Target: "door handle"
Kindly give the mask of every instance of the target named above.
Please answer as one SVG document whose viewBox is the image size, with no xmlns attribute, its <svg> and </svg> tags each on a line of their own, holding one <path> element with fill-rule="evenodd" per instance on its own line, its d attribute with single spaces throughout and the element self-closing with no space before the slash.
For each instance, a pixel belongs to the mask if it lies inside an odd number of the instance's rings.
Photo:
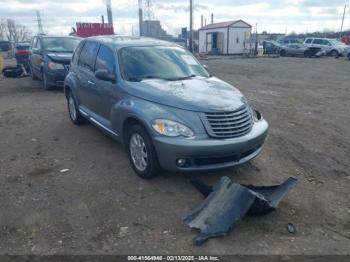
<svg viewBox="0 0 350 262">
<path fill-rule="evenodd" d="M 88 84 L 95 85 L 97 85 L 95 83 L 89 80 L 88 79 Z"/>
</svg>

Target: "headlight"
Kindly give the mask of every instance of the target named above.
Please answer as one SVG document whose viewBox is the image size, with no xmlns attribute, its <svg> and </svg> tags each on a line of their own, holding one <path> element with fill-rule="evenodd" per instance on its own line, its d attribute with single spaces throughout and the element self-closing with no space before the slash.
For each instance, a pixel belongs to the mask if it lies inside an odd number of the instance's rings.
<svg viewBox="0 0 350 262">
<path fill-rule="evenodd" d="M 48 64 L 49 69 L 54 70 L 64 69 L 64 66 L 62 64 L 51 62 L 53 61 L 49 61 Z"/>
<path fill-rule="evenodd" d="M 167 136 L 175 137 L 179 136 L 190 137 L 194 136 L 194 132 L 189 128 L 184 125 L 174 121 L 163 119 L 157 119 L 152 122 L 152 127 L 160 134 Z"/>
</svg>

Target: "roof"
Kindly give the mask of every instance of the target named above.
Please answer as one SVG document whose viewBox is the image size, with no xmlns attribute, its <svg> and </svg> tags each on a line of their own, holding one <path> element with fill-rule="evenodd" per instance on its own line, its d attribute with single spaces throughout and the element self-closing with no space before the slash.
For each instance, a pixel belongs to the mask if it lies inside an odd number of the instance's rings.
<svg viewBox="0 0 350 262">
<path fill-rule="evenodd" d="M 219 28 L 225 28 L 230 27 L 235 25 L 236 23 L 241 22 L 245 24 L 249 27 L 251 27 L 251 25 L 247 23 L 242 20 L 233 20 L 231 21 L 221 22 L 217 23 L 209 24 L 199 29 L 200 30 L 214 29 Z"/>
<path fill-rule="evenodd" d="M 62 35 L 52 35 L 42 34 L 39 34 L 35 35 L 36 37 L 49 38 L 69 38 L 82 39 L 78 36 Z"/>
<path fill-rule="evenodd" d="M 175 43 L 174 43 L 162 40 L 152 38 L 144 37 L 121 36 L 119 36 L 121 35 L 112 35 L 108 36 L 95 36 L 87 38 L 85 39 L 90 40 L 94 40 L 100 42 L 102 42 L 106 44 L 119 47 L 124 46 L 153 46 L 157 45 L 168 46 L 179 46 Z"/>
</svg>

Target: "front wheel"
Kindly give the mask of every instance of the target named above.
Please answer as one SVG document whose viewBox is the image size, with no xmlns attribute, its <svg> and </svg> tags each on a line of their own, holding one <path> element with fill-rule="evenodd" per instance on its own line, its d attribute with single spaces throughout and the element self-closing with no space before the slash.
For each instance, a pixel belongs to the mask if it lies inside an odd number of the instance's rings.
<svg viewBox="0 0 350 262">
<path fill-rule="evenodd" d="M 73 95 L 70 91 L 67 96 L 67 100 L 68 112 L 71 120 L 75 125 L 79 125 L 83 123 L 84 122 L 84 118 L 83 117 L 80 113 L 77 107 L 77 105 Z"/>
<path fill-rule="evenodd" d="M 338 51 L 334 50 L 332 51 L 331 51 L 330 55 L 335 58 L 338 58 L 339 54 L 338 55 Z"/>
<path fill-rule="evenodd" d="M 312 56 L 310 51 L 308 50 L 307 49 L 304 53 L 304 57 L 311 58 Z"/>
<path fill-rule="evenodd" d="M 32 66 L 29 66 L 30 70 L 30 73 L 32 80 L 38 80 L 38 78 L 35 74 L 33 70 L 34 70 Z"/>
<path fill-rule="evenodd" d="M 138 176 L 145 179 L 150 179 L 158 175 L 159 170 L 159 166 L 157 156 L 152 142 L 150 138 L 144 128 L 139 125 L 134 125 L 129 129 L 128 133 L 127 146 L 129 159 L 133 169 Z"/>
<path fill-rule="evenodd" d="M 285 50 L 281 50 L 280 52 L 280 56 L 284 57 L 285 55 L 286 57 L 286 51 Z"/>
<path fill-rule="evenodd" d="M 50 85 L 48 84 L 48 80 L 45 72 L 43 72 L 42 75 L 43 88 L 44 90 L 48 90 L 50 89 Z"/>
</svg>

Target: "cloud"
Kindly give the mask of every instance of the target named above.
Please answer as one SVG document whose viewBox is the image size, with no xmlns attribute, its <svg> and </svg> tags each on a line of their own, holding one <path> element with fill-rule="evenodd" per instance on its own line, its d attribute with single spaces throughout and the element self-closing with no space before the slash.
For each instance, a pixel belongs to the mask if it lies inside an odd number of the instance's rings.
<svg viewBox="0 0 350 262">
<path fill-rule="evenodd" d="M 322 30 L 326 29 L 339 30 L 344 0 L 289 0 L 194 0 L 194 28 L 200 27 L 200 16 L 204 15 L 209 23 L 211 13 L 214 13 L 214 18 L 216 22 L 228 20 L 242 19 L 253 25 L 257 23 L 259 31 L 265 30 L 269 32 L 288 32 L 293 31 L 300 32 Z M 0 18 L 11 18 L 27 26 L 36 34 L 37 26 L 34 10 L 40 9 L 45 32 L 55 34 L 67 34 L 77 22 L 99 22 L 102 14 L 106 16 L 106 7 L 102 0 L 0 0 Z M 178 34 L 181 27 L 188 27 L 189 21 L 189 11 L 188 0 L 153 0 L 155 17 L 160 20 L 164 28 L 171 34 Z M 112 0 L 115 32 L 122 34 L 131 34 L 132 30 L 137 34 L 138 24 L 138 11 L 137 0 Z M 350 15 L 348 15 L 344 24 L 344 28 L 350 28 Z"/>
</svg>

